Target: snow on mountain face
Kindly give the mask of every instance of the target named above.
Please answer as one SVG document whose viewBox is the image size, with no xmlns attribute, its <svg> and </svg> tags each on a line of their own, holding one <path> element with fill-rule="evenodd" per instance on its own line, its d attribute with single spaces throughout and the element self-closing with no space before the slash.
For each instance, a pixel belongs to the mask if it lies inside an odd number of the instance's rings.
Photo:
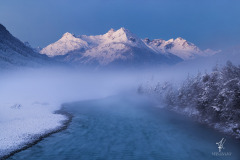
<svg viewBox="0 0 240 160">
<path fill-rule="evenodd" d="M 69 52 L 75 50 L 84 49 L 88 47 L 88 46 L 87 42 L 84 41 L 79 38 L 76 38 L 73 34 L 66 32 L 62 37 L 62 38 L 53 44 L 51 44 L 45 48 L 43 48 L 40 52 L 40 53 L 48 55 L 50 57 L 52 57 L 58 55 L 64 55 Z"/>
<path fill-rule="evenodd" d="M 51 57 L 59 55 L 64 55 L 72 51 L 79 50 L 77 51 L 82 51 L 89 50 L 85 52 L 87 52 L 91 53 L 97 51 L 102 51 L 106 52 L 107 50 L 110 46 L 110 44 L 114 46 L 116 50 L 124 49 L 126 47 L 125 46 L 121 44 L 120 45 L 117 43 L 127 43 L 133 45 L 131 46 L 144 45 L 142 41 L 140 40 L 127 30 L 123 28 L 120 29 L 116 31 L 112 29 L 105 34 L 104 35 L 90 36 L 83 35 L 81 36 L 76 36 L 68 32 L 63 35 L 61 39 L 54 43 L 49 45 L 41 50 L 40 53 L 45 54 Z M 97 56 L 97 54 L 93 55 L 91 56 Z M 109 48 L 112 49 L 114 48 Z"/>
<path fill-rule="evenodd" d="M 173 62 L 179 61 L 181 58 L 185 60 L 194 58 L 197 56 L 203 56 L 208 55 L 208 53 L 200 50 L 197 46 L 181 38 L 171 39 L 167 41 L 160 39 L 151 40 L 147 39 L 142 40 L 128 30 L 124 28 L 120 28 L 119 30 L 115 30 L 111 29 L 106 34 L 93 36 L 88 36 L 84 35 L 76 36 L 69 33 L 65 33 L 61 39 L 54 43 L 49 45 L 40 51 L 41 54 L 45 54 L 51 57 L 55 57 L 61 61 L 76 63 L 85 64 L 97 63 L 101 65 L 107 65 L 116 61 L 134 61 L 138 56 L 138 61 L 145 62 L 152 58 L 157 56 L 161 57 L 162 61 L 172 59 Z M 213 51 L 207 50 L 210 52 L 213 54 Z M 149 58 L 144 60 L 147 56 Z"/>
<path fill-rule="evenodd" d="M 156 39 L 152 40 L 152 41 L 148 39 L 144 39 L 144 42 L 154 49 L 155 50 L 164 53 L 171 53 L 185 60 L 196 58 L 198 56 L 206 56 L 215 54 L 218 51 L 214 51 L 209 49 L 203 51 L 201 50 L 196 46 L 192 43 L 191 43 L 180 37 L 179 38 L 173 39 L 171 39 L 167 41 L 160 39 Z"/>
<path fill-rule="evenodd" d="M 120 28 L 119 30 L 115 31 L 112 29 L 102 36 L 103 38 L 104 40 L 105 38 L 105 43 L 113 43 L 111 42 L 120 43 L 127 43 L 133 46 L 142 46 L 144 45 L 142 41 L 136 36 L 133 34 L 128 30 L 124 28 Z"/>
<path fill-rule="evenodd" d="M 139 38 L 128 30 L 124 28 L 120 28 L 119 30 L 115 30 L 111 29 L 106 34 L 93 36 L 79 35 L 81 36 L 75 36 L 69 33 L 65 33 L 61 39 L 54 43 L 49 45 L 40 51 L 41 54 L 45 54 L 52 57 L 60 61 L 68 62 L 72 64 L 97 64 L 103 66 L 110 64 L 117 63 L 125 63 L 132 64 L 136 63 L 140 64 L 153 63 L 175 63 L 181 61 L 181 59 L 171 54 L 166 55 L 160 54 L 152 49 L 144 42 Z"/>
<path fill-rule="evenodd" d="M 33 49 L 27 46 L 22 42 L 16 38 L 11 35 L 4 26 L 0 24 L 0 68 L 8 68 L 14 66 L 37 66 L 41 64 L 43 64 L 48 61 L 50 61 L 48 57 L 37 53 L 33 51 Z"/>
<path fill-rule="evenodd" d="M 141 48 L 144 50 L 148 50 L 148 47 L 137 37 L 127 30 L 123 28 L 120 29 L 116 31 L 115 32 L 112 28 L 110 31 L 103 35 L 95 36 L 96 40 L 94 40 L 94 35 L 91 38 L 92 41 L 88 42 L 90 44 L 95 44 L 89 48 L 83 55 L 82 59 L 88 59 L 83 61 L 85 63 L 89 63 L 89 61 L 97 61 L 101 65 L 106 65 L 116 60 L 125 60 L 134 59 L 135 54 L 133 50 L 136 48 Z"/>
</svg>

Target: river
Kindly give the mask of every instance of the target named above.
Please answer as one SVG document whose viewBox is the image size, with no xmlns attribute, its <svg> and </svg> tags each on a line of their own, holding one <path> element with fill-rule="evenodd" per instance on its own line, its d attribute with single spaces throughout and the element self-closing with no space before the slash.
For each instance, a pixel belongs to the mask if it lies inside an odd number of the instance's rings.
<svg viewBox="0 0 240 160">
<path fill-rule="evenodd" d="M 145 99 L 129 95 L 123 96 L 115 96 L 97 100 L 91 100 L 65 104 L 63 109 L 75 116 L 67 129 L 58 133 L 51 135 L 35 145 L 8 158 L 10 160 L 61 160 L 65 159 L 74 160 L 164 160 L 186 160 L 190 159 L 197 160 L 227 159 L 236 160 L 240 160 L 240 143 L 235 139 L 231 138 L 203 125 L 196 122 L 190 118 L 168 111 Z M 223 136 L 226 140 L 222 152 L 231 152 L 231 156 L 214 156 L 211 152 L 218 152 L 218 150 L 216 142 L 220 141 Z"/>
</svg>

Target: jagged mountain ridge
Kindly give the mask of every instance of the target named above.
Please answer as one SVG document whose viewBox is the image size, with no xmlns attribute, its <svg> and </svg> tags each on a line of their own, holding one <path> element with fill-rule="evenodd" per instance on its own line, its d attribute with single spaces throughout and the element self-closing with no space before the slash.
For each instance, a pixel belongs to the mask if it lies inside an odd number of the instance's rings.
<svg viewBox="0 0 240 160">
<path fill-rule="evenodd" d="M 7 68 L 15 66 L 39 66 L 46 63 L 52 60 L 46 56 L 33 51 L 33 49 L 27 46 L 22 42 L 16 38 L 1 24 L 0 25 L 0 67 L 3 68 Z"/>
<path fill-rule="evenodd" d="M 67 62 L 86 64 L 93 63 L 98 63 L 101 65 L 107 65 L 111 63 L 122 61 L 134 61 L 134 59 L 138 59 L 138 61 L 142 63 L 146 63 L 150 60 L 152 64 L 154 60 L 159 63 L 174 63 L 178 62 L 182 59 L 186 60 L 194 58 L 197 56 L 205 56 L 209 54 L 214 54 L 215 52 L 210 50 L 206 51 L 201 51 L 198 47 L 191 43 L 181 38 L 171 39 L 167 41 L 160 39 L 151 40 L 147 39 L 142 40 L 128 30 L 124 28 L 120 28 L 119 30 L 115 30 L 111 29 L 106 34 L 93 36 L 89 36 L 83 35 L 77 36 L 68 32 L 63 35 L 61 39 L 56 42 L 51 44 L 44 48 L 40 52 L 41 54 L 45 54 L 51 57 L 55 57 L 59 60 Z"/>
<path fill-rule="evenodd" d="M 203 51 L 195 45 L 192 43 L 180 37 L 179 37 L 175 39 L 171 39 L 167 41 L 162 39 L 158 39 L 150 40 L 147 38 L 143 40 L 144 42 L 150 46 L 150 47 L 158 52 L 165 53 L 171 53 L 185 60 L 192 59 L 193 59 L 199 56 L 208 56 L 216 54 L 216 53 L 220 51 L 216 51 L 209 49 Z"/>
<path fill-rule="evenodd" d="M 170 53 L 160 54 L 152 49 L 142 40 L 125 28 L 121 28 L 116 31 L 112 29 L 105 34 L 101 35 L 91 36 L 82 35 L 78 36 L 68 33 L 64 34 L 61 39 L 54 43 L 49 45 L 41 50 L 40 53 L 45 54 L 51 57 L 54 57 L 59 60 L 71 63 L 80 64 L 97 64 L 101 66 L 112 64 L 131 64 L 146 64 L 175 63 L 181 61 L 180 58 Z"/>
</svg>

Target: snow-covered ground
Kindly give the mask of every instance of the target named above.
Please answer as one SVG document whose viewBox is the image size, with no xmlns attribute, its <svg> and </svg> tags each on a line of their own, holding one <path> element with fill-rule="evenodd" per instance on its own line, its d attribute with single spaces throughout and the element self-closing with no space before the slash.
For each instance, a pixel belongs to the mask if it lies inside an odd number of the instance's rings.
<svg viewBox="0 0 240 160">
<path fill-rule="evenodd" d="M 60 129 L 65 126 L 65 122 L 68 120 L 67 116 L 60 114 L 55 114 L 55 112 L 61 108 L 61 104 L 64 100 L 58 96 L 64 94 L 64 89 L 60 90 L 55 89 L 60 88 L 63 84 L 58 84 L 56 79 L 52 80 L 54 76 L 50 78 L 50 75 L 54 75 L 52 71 L 51 74 L 47 74 L 46 70 L 42 71 L 32 70 L 24 70 L 22 71 L 14 72 L 9 71 L 9 72 L 0 76 L 0 98 L 1 96 L 0 103 L 0 158 L 7 155 L 12 152 L 21 149 L 31 143 L 33 143 L 43 136 L 56 131 Z M 52 91 L 57 90 L 54 92 Z"/>
<path fill-rule="evenodd" d="M 20 149 L 24 147 L 28 144 L 38 140 L 39 137 L 49 133 L 57 129 L 62 126 L 62 122 L 68 118 L 63 115 L 54 114 L 54 107 L 50 106 L 47 104 L 36 103 L 28 104 L 16 104 L 4 103 L 6 104 L 1 104 L 0 109 L 0 126 L 1 130 L 0 135 L 0 157 L 7 155 L 12 152 L 16 150 Z"/>
</svg>

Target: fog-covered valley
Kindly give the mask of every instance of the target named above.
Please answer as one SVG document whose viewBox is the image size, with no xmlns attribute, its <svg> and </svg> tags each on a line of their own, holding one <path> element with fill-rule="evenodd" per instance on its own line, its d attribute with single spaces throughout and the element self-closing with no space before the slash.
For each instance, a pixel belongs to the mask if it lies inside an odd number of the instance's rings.
<svg viewBox="0 0 240 160">
<path fill-rule="evenodd" d="M 4 71 L 0 78 L 1 80 L 0 84 L 1 90 L 0 126 L 5 129 L 1 133 L 1 156 L 7 155 L 35 141 L 39 135 L 50 133 L 62 127 L 63 122 L 68 120 L 67 116 L 59 114 L 54 114 L 56 110 L 61 110 L 63 103 L 65 108 L 69 108 L 67 104 L 75 102 L 81 102 L 108 98 L 109 101 L 112 96 L 119 96 L 118 100 L 111 105 L 119 105 L 117 111 L 121 105 L 121 101 L 128 103 L 127 99 L 121 97 L 121 95 L 133 98 L 134 102 L 133 106 L 138 105 L 137 100 L 140 103 L 147 103 L 151 102 L 147 107 L 158 107 L 162 108 L 166 106 L 166 99 L 160 100 L 161 95 L 155 94 L 146 94 L 142 97 L 138 95 L 140 86 L 146 87 L 150 86 L 154 89 L 156 84 L 163 84 L 166 82 L 177 86 L 183 83 L 188 76 L 196 76 L 199 72 L 211 74 L 211 66 L 216 65 L 215 60 L 210 61 L 208 65 L 201 66 L 202 61 L 200 59 L 198 65 L 196 60 L 193 66 L 191 61 L 173 66 L 155 68 L 135 69 L 128 70 L 124 69 L 108 70 L 79 69 L 66 67 L 53 67 L 31 68 L 25 68 L 18 70 Z M 137 116 L 137 114 L 129 108 L 129 111 L 125 105 L 121 111 Z M 225 64 L 218 63 L 219 67 Z M 82 107 L 89 105 L 84 103 Z M 149 99 L 145 101 L 146 95 Z M 97 111 L 90 110 L 89 113 Z M 107 112 L 111 111 L 110 107 Z M 170 112 L 173 109 L 169 108 Z M 75 121 L 74 116 L 72 121 Z M 159 127 L 162 125 L 159 122 Z M 81 105 L 76 107 L 78 109 Z"/>
<path fill-rule="evenodd" d="M 235 139 L 240 137 L 239 111 L 240 95 L 240 51 L 239 47 L 230 47 L 226 49 L 221 46 L 211 50 L 211 46 L 201 47 L 181 37 L 177 37 L 164 40 L 160 37 L 150 38 L 140 37 L 128 29 L 120 27 L 95 35 L 77 35 L 67 32 L 63 34 L 45 46 L 34 48 L 27 42 L 23 42 L 10 33 L 6 27 L 0 24 L 0 150 L 0 159 L 79 159 L 136 159 L 192 159 L 196 157 L 202 157 L 199 159 L 219 159 L 216 155 L 208 154 L 218 149 L 215 143 L 223 137 L 227 137 L 231 146 L 226 148 L 226 155 L 239 150 L 239 141 Z M 230 159 L 239 159 L 239 154 L 235 154 Z"/>
</svg>

